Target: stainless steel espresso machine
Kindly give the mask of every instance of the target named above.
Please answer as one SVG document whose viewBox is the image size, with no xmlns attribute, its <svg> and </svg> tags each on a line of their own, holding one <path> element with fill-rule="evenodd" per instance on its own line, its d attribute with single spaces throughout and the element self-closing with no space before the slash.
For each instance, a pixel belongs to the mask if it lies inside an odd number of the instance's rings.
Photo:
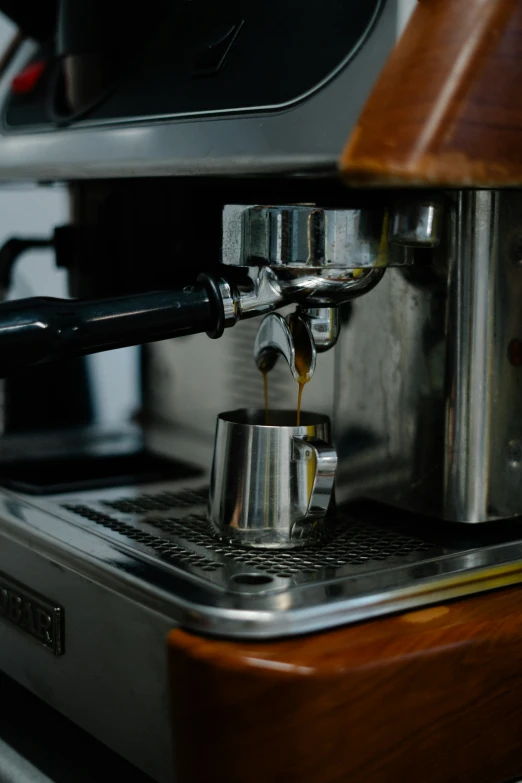
<svg viewBox="0 0 522 783">
<path fill-rule="evenodd" d="M 69 389 L 75 410 L 52 428 L 43 415 L 34 427 L 6 426 L 0 446 L 0 669 L 157 781 L 174 780 L 166 638 L 174 627 L 204 636 L 263 641 L 305 635 L 522 581 L 522 418 L 520 402 L 522 357 L 522 197 L 519 190 L 386 184 L 371 187 L 342 182 L 339 158 L 398 37 L 396 0 L 324 0 L 319 11 L 303 0 L 252 4 L 243 0 L 155 0 L 139 14 L 124 3 L 28 1 L 0 5 L 22 28 L 0 65 L 0 180 L 68 184 L 71 220 L 48 237 L 18 237 L 0 253 L 7 275 L 19 254 L 38 241 L 54 248 L 57 264 L 67 270 L 71 299 L 32 298 L 0 303 L 0 371 L 5 399 L 15 399 L 23 388 L 38 394 L 40 373 L 46 371 L 45 395 Z M 280 495 L 255 495 L 267 522 L 253 525 L 248 503 L 262 464 L 254 465 L 241 501 L 214 520 L 208 509 L 216 420 L 223 412 L 263 408 L 263 373 L 268 377 L 269 410 L 295 410 L 303 344 L 308 356 L 303 408 L 332 425 L 328 455 L 301 446 L 288 457 L 305 482 L 310 462 L 326 465 L 305 499 L 309 524 L 280 530 L 282 513 L 270 514 Z M 141 407 L 135 421 L 118 434 L 89 426 L 87 380 L 76 368 L 84 355 L 129 345 L 141 346 Z M 228 440 L 213 462 L 221 470 Z M 238 461 L 231 483 L 246 475 Z M 221 471 L 211 501 L 226 482 Z"/>
</svg>

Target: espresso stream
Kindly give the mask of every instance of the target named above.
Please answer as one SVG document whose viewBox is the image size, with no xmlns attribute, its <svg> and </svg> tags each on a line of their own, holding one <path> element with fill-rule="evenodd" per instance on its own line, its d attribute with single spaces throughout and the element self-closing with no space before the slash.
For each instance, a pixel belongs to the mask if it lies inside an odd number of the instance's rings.
<svg viewBox="0 0 522 783">
<path fill-rule="evenodd" d="M 265 421 L 265 425 L 269 425 L 269 407 L 268 384 L 268 369 L 262 369 L 261 371 L 263 376 L 264 394 Z"/>
<path fill-rule="evenodd" d="M 297 416 L 296 425 L 300 427 L 301 417 L 301 410 L 302 396 L 305 384 L 309 382 L 310 378 L 309 374 L 312 362 L 312 355 L 309 334 L 301 319 L 297 317 L 292 316 L 289 320 L 290 329 L 294 340 L 295 356 L 295 365 L 298 375 L 298 383 Z"/>
<path fill-rule="evenodd" d="M 301 412 L 302 396 L 305 384 L 309 381 L 309 379 L 306 374 L 302 374 L 297 366 L 297 360 L 296 362 L 296 367 L 300 373 L 298 383 L 297 413 L 296 422 L 296 426 L 300 426 L 301 418 Z"/>
<path fill-rule="evenodd" d="M 312 361 L 312 356 L 308 332 L 299 318 L 290 317 L 289 322 L 290 329 L 292 333 L 295 351 L 295 367 L 298 374 L 298 390 L 297 407 L 296 426 L 300 426 L 301 420 L 301 416 L 302 398 L 304 387 L 310 380 L 309 374 Z M 269 425 L 270 421 L 269 410 L 268 378 L 268 374 L 270 368 L 265 362 L 260 362 L 259 369 L 263 376 L 265 415 L 265 424 Z"/>
</svg>

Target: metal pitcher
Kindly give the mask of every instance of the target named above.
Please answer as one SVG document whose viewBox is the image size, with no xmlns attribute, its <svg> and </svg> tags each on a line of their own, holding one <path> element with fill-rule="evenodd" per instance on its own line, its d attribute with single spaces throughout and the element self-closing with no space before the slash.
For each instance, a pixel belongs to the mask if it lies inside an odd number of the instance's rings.
<svg viewBox="0 0 522 783">
<path fill-rule="evenodd" d="M 318 414 L 302 412 L 300 425 L 296 426 L 296 411 L 270 411 L 267 424 L 264 410 L 241 409 L 218 415 L 210 492 L 209 509 L 210 520 L 217 534 L 236 540 L 246 546 L 264 548 L 291 548 L 304 545 L 317 538 L 331 503 L 338 455 L 331 444 L 330 423 L 328 417 Z"/>
</svg>

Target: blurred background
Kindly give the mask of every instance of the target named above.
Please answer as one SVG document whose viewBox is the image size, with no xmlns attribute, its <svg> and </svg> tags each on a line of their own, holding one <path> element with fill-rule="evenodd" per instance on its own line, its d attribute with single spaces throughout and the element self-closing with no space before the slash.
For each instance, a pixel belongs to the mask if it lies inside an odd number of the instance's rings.
<svg viewBox="0 0 522 783">
<path fill-rule="evenodd" d="M 9 184 L 0 183 L 0 246 L 11 236 L 49 236 L 54 227 L 66 224 L 69 218 L 66 189 L 59 185 Z M 139 348 L 128 348 L 87 357 L 87 361 L 91 382 L 94 423 L 112 427 L 128 420 L 139 407 L 137 379 Z M 54 252 L 50 249 L 28 251 L 16 264 L 8 299 L 36 296 L 67 297 L 66 272 L 54 266 Z M 4 50 L 15 33 L 17 28 L 0 13 L 0 53 Z M 398 0 L 398 34 L 406 23 L 417 0 Z"/>
<path fill-rule="evenodd" d="M 67 194 L 65 188 L 58 185 L 10 184 L 0 183 L 0 246 L 12 236 L 50 236 L 55 226 L 66 224 L 69 220 Z M 87 357 L 91 380 L 91 391 L 93 396 L 94 422 L 109 426 L 128 420 L 138 407 L 136 374 L 138 370 L 138 348 L 129 348 Z M 12 299 L 34 296 L 67 297 L 66 272 L 55 267 L 53 249 L 44 249 L 26 252 L 15 265 L 13 282 L 7 298 Z M 16 31 L 16 27 L 0 13 L 0 52 L 4 51 Z"/>
</svg>

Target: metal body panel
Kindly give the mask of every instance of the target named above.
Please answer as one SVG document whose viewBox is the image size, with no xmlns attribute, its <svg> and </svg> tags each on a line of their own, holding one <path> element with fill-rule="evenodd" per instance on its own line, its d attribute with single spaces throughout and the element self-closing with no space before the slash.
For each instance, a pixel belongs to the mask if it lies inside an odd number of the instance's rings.
<svg viewBox="0 0 522 783">
<path fill-rule="evenodd" d="M 51 597 L 59 596 L 65 608 L 65 653 L 59 658 L 8 622 L 0 622 L 0 665 L 3 671 L 97 738 L 157 780 L 172 781 L 172 762 L 167 681 L 166 635 L 175 624 L 172 619 L 141 604 L 135 593 L 114 589 L 108 573 L 102 578 L 89 568 L 89 561 L 100 548 L 92 537 L 76 531 L 75 545 L 84 549 L 73 552 L 65 542 L 66 534 L 60 542 L 45 534 L 45 515 L 36 513 L 35 525 L 15 523 L 17 503 L 2 498 L 0 569 L 26 586 Z M 110 572 L 110 558 L 105 562 Z"/>
<path fill-rule="evenodd" d="M 45 132 L 3 134 L 0 138 L 0 179 L 59 179 L 185 175 L 183 176 L 327 173 L 335 175 L 339 156 L 364 102 L 396 39 L 396 0 L 389 0 L 358 53 L 339 74 L 317 92 L 292 107 L 264 112 L 249 111 L 236 115 L 138 121 L 95 127 L 84 126 Z M 32 49 L 26 43 L 5 74 L 0 92 L 0 103 L 3 103 L 11 79 L 22 67 Z"/>
<path fill-rule="evenodd" d="M 341 498 L 365 496 L 442 519 L 471 523 L 518 516 L 522 511 L 522 416 L 519 405 L 522 377 L 516 358 L 510 359 L 510 346 L 518 344 L 522 323 L 518 303 L 522 294 L 522 268 L 518 258 L 522 196 L 519 192 L 468 191 L 460 194 L 449 204 L 446 216 L 447 239 L 439 253 L 441 264 L 437 271 L 437 257 L 423 279 L 421 258 L 406 274 L 390 269 L 381 283 L 363 299 L 354 302 L 351 323 L 341 331 L 337 350 L 343 358 L 337 365 L 334 429 L 338 443 L 340 471 L 337 488 Z"/>
</svg>

